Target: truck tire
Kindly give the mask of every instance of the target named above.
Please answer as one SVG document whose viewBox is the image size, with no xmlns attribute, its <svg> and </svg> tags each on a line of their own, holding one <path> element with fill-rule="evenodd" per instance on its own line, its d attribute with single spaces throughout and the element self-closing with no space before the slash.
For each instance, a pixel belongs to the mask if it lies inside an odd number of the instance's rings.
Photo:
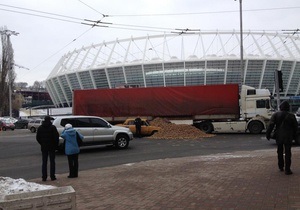
<svg viewBox="0 0 300 210">
<path fill-rule="evenodd" d="M 262 131 L 264 127 L 262 123 L 259 121 L 253 121 L 249 123 L 248 128 L 249 132 L 253 134 L 260 134 Z"/>
<path fill-rule="evenodd" d="M 129 145 L 129 137 L 127 135 L 123 134 L 118 134 L 120 135 L 117 135 L 115 142 L 115 146 L 119 149 L 124 149 L 128 147 Z"/>
<path fill-rule="evenodd" d="M 196 127 L 202 131 L 206 133 L 212 133 L 213 129 L 214 131 L 213 124 L 209 121 L 206 121 L 199 123 Z"/>
</svg>

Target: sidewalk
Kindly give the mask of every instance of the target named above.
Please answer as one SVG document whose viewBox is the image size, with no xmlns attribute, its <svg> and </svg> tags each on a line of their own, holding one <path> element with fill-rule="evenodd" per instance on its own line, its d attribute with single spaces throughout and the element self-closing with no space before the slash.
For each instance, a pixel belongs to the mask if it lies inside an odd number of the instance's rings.
<svg viewBox="0 0 300 210">
<path fill-rule="evenodd" d="M 80 171 L 78 179 L 68 179 L 66 174 L 59 174 L 56 181 L 43 182 L 39 179 L 31 180 L 42 184 L 50 184 L 56 186 L 72 186 L 76 192 L 77 210 L 131 210 L 135 209 L 152 210 L 188 210 L 192 209 L 203 210 L 266 210 L 272 209 L 281 210 L 289 210 L 300 209 L 300 147 L 292 147 L 292 169 L 294 174 L 289 176 L 278 170 L 276 152 L 275 148 L 271 150 L 263 150 L 240 152 L 225 154 L 148 161 L 92 170 Z"/>
</svg>

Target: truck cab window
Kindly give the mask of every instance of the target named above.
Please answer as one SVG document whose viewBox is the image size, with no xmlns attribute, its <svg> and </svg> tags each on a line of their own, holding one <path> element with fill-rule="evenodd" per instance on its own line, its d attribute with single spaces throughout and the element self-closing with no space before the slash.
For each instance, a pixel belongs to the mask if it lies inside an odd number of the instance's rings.
<svg viewBox="0 0 300 210">
<path fill-rule="evenodd" d="M 259 100 L 257 101 L 256 102 L 256 108 L 266 108 L 266 104 L 267 104 L 265 100 Z"/>
</svg>

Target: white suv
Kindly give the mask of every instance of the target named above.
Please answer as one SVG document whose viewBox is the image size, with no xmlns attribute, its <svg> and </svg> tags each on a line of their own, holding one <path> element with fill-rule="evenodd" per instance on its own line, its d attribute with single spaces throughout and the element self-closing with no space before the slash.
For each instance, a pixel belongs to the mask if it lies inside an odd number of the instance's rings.
<svg viewBox="0 0 300 210">
<path fill-rule="evenodd" d="M 129 141 L 133 139 L 133 135 L 131 131 L 127 128 L 112 125 L 102 118 L 94 116 L 62 116 L 58 117 L 55 117 L 53 123 L 56 127 L 60 135 L 64 129 L 65 125 L 69 123 L 73 126 L 73 128 L 80 132 L 84 136 L 83 145 L 81 146 L 104 145 L 113 145 L 121 149 L 127 148 L 129 144 Z M 60 138 L 59 143 L 59 149 L 63 149 L 63 140 L 64 139 Z"/>
</svg>

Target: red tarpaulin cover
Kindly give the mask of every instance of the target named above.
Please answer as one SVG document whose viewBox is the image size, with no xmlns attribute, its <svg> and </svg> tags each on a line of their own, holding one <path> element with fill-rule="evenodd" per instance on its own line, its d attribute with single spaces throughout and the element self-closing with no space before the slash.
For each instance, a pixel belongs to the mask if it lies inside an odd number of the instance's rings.
<svg viewBox="0 0 300 210">
<path fill-rule="evenodd" d="M 176 116 L 213 115 L 234 115 L 239 116 L 239 89 L 237 84 L 230 84 L 226 85 L 216 85 L 194 86 L 168 87 L 133 88 L 109 89 L 74 90 L 73 107 L 73 114 L 78 115 L 91 115 L 105 117 L 147 116 L 160 117 Z"/>
</svg>

